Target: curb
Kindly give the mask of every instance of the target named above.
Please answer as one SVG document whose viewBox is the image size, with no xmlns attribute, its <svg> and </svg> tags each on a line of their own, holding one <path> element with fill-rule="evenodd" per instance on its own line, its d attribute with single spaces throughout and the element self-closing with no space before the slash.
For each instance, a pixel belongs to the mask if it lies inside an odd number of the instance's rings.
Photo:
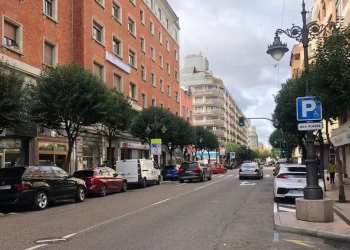
<svg viewBox="0 0 350 250">
<path fill-rule="evenodd" d="M 4 213 L 0 213 L 0 217 L 4 217 L 5 216 Z"/>
<path fill-rule="evenodd" d="M 334 213 L 335 213 L 345 222 L 350 226 L 350 220 L 342 211 L 336 204 L 335 202 L 333 207 Z"/>
</svg>

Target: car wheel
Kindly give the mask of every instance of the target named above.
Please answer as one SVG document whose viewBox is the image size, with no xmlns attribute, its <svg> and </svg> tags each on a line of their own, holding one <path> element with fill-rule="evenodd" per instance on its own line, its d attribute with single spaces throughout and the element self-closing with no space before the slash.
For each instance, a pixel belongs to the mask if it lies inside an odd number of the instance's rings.
<svg viewBox="0 0 350 250">
<path fill-rule="evenodd" d="M 83 202 L 85 199 L 85 190 L 82 186 L 78 186 L 77 191 L 76 189 L 75 201 L 78 202 Z"/>
<path fill-rule="evenodd" d="M 147 179 L 145 178 L 143 178 L 143 180 L 141 184 L 142 189 L 143 188 L 146 188 L 147 186 Z"/>
<path fill-rule="evenodd" d="M 36 194 L 34 202 L 32 206 L 34 210 L 43 210 L 47 208 L 48 204 L 48 197 L 45 191 L 38 191 Z"/>
<path fill-rule="evenodd" d="M 203 172 L 200 178 L 200 181 L 203 182 L 205 181 L 205 177 L 206 178 L 204 173 Z"/>
<path fill-rule="evenodd" d="M 179 179 L 179 183 L 184 183 L 184 180 L 183 179 Z"/>
<path fill-rule="evenodd" d="M 127 182 L 125 181 L 123 181 L 121 192 L 126 192 L 127 190 Z"/>
<path fill-rule="evenodd" d="M 161 178 L 162 177 L 158 176 L 158 179 L 156 183 L 158 185 L 162 184 L 161 183 Z"/>
<path fill-rule="evenodd" d="M 105 184 L 101 185 L 100 191 L 100 195 L 101 197 L 105 197 L 107 194 L 107 190 L 105 185 L 103 185 Z"/>
</svg>

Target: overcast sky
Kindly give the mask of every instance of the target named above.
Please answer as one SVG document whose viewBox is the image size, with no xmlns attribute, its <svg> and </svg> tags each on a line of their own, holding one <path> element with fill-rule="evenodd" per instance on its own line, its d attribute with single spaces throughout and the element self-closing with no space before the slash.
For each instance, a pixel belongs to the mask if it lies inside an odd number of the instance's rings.
<svg viewBox="0 0 350 250">
<path fill-rule="evenodd" d="M 220 77 L 247 117 L 264 117 L 271 118 L 275 105 L 273 96 L 290 75 L 289 61 L 290 57 L 290 51 L 284 57 L 279 63 L 279 67 L 274 65 L 278 64 L 266 53 L 267 45 L 273 42 L 274 34 L 277 28 L 290 28 L 292 24 L 301 25 L 301 6 L 302 0 L 284 0 L 284 15 L 283 11 L 283 0 L 168 0 L 180 20 L 180 46 L 181 66 L 183 65 L 184 57 L 189 54 L 197 54 L 201 51 L 203 55 L 209 60 L 209 66 L 215 76 Z M 251 124 L 256 125 L 259 141 L 266 142 L 266 136 L 271 134 L 273 127 L 269 121 L 261 120 L 251 120 Z M 287 43 L 290 50 L 293 46 L 296 42 L 285 35 L 281 35 L 281 40 Z M 305 0 L 307 9 L 311 8 L 313 0 Z M 278 82 L 278 67 L 280 73 Z"/>
</svg>

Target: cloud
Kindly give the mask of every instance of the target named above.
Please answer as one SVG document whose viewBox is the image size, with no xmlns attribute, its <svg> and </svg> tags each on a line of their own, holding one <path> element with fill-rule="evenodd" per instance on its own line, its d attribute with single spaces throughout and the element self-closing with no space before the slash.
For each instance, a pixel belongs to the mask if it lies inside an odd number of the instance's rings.
<svg viewBox="0 0 350 250">
<path fill-rule="evenodd" d="M 239 0 L 190 0 L 186 1 L 180 0 L 168 0 L 180 20 L 180 54 L 182 63 L 186 55 L 201 52 L 209 61 L 209 66 L 216 76 L 220 77 L 247 117 L 264 117 L 271 118 L 275 105 L 273 95 L 281 88 L 280 84 L 284 82 L 290 75 L 289 61 L 290 53 L 286 54 L 279 64 L 266 54 L 267 45 L 272 43 L 276 29 L 281 28 L 285 29 L 291 27 L 292 23 L 301 24 L 301 0 L 256 0 L 251 1 Z M 259 139 L 265 143 L 265 137 L 273 132 L 273 127 L 269 121 L 259 120 L 251 120 L 252 124 L 256 125 Z M 282 41 L 288 43 L 290 50 L 296 42 L 285 36 L 281 36 Z M 309 10 L 312 6 L 313 0 L 306 0 L 306 5 Z M 283 13 L 283 1 L 285 3 Z"/>
</svg>

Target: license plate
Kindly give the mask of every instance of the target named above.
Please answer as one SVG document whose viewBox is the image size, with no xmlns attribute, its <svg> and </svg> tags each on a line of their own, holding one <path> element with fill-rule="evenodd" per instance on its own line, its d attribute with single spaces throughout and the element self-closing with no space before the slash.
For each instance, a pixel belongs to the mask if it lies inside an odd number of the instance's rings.
<svg viewBox="0 0 350 250">
<path fill-rule="evenodd" d="M 166 176 L 172 176 L 172 174 L 166 174 Z"/>
<path fill-rule="evenodd" d="M 303 190 L 290 190 L 289 193 L 292 194 L 303 194 Z"/>
<path fill-rule="evenodd" d="M 11 185 L 8 185 L 4 186 L 0 186 L 0 190 L 4 190 L 11 189 Z"/>
<path fill-rule="evenodd" d="M 192 173 L 192 171 L 186 171 L 186 173 Z"/>
</svg>

